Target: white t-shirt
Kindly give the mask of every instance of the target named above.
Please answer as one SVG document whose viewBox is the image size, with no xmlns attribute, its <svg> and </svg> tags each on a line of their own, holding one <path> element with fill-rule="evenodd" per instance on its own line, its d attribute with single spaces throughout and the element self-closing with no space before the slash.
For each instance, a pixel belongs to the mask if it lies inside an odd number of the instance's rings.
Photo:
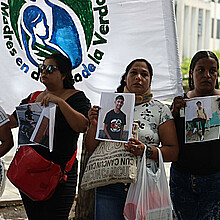
<svg viewBox="0 0 220 220">
<path fill-rule="evenodd" d="M 1 106 L 0 107 L 0 126 L 1 126 L 10 121 L 7 115 Z"/>
<path fill-rule="evenodd" d="M 206 119 L 205 114 L 205 110 L 206 109 L 202 108 L 197 110 L 197 115 L 200 117 L 198 118 Z"/>
</svg>

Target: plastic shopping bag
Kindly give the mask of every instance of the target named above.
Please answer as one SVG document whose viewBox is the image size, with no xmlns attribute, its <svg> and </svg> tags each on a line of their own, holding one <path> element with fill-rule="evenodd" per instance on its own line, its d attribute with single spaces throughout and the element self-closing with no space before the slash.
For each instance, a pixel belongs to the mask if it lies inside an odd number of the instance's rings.
<svg viewBox="0 0 220 220">
<path fill-rule="evenodd" d="M 146 162 L 146 155 L 145 157 L 146 152 L 144 152 L 141 160 L 138 165 L 138 177 L 136 183 L 131 183 L 127 196 L 124 209 L 124 216 L 126 220 L 172 220 L 172 208 L 169 193 L 167 180 L 163 162 L 162 153 L 158 147 L 159 159 L 159 167 L 157 167 L 157 163 L 153 160 L 149 159 Z"/>
<path fill-rule="evenodd" d="M 1 158 L 0 160 L 0 197 L 1 197 L 3 193 L 5 188 L 6 178 L 6 171 L 5 167 L 4 162 Z"/>
</svg>

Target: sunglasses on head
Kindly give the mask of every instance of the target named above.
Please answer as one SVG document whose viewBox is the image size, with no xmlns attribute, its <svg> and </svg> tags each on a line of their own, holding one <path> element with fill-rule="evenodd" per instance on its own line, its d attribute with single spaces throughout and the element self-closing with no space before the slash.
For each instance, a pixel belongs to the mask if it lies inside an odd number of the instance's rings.
<svg viewBox="0 0 220 220">
<path fill-rule="evenodd" d="M 47 65 L 47 66 L 43 64 L 41 64 L 38 66 L 38 70 L 40 74 L 41 72 L 42 74 L 43 70 L 46 70 L 46 74 L 52 74 L 54 70 L 58 69 L 59 68 L 53 65 Z"/>
</svg>

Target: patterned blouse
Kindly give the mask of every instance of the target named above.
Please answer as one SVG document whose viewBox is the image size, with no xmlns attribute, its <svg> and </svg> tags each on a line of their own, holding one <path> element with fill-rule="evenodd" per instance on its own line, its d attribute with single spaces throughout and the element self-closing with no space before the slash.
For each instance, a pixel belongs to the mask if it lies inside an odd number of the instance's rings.
<svg viewBox="0 0 220 220">
<path fill-rule="evenodd" d="M 5 123 L 9 122 L 9 119 L 7 115 L 1 106 L 0 107 L 0 126 L 4 125 Z"/>
<path fill-rule="evenodd" d="M 139 126 L 138 135 L 138 140 L 139 140 L 145 144 L 146 144 L 157 147 L 159 146 L 160 142 L 158 131 L 158 127 L 162 124 L 171 119 L 173 119 L 172 115 L 168 107 L 157 100 L 151 100 L 148 102 L 144 103 L 137 106 L 135 106 L 134 115 L 134 122 L 138 122 Z"/>
</svg>

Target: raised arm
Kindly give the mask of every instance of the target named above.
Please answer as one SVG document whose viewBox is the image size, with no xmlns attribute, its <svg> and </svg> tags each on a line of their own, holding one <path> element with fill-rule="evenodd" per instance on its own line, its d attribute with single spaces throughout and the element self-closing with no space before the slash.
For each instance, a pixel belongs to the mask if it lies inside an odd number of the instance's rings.
<svg viewBox="0 0 220 220">
<path fill-rule="evenodd" d="M 89 124 L 89 122 L 87 118 L 84 115 L 77 111 L 72 108 L 66 101 L 59 97 L 52 94 L 47 94 L 43 99 L 41 102 L 42 105 L 48 106 L 48 103 L 51 102 L 57 104 L 59 107 L 66 120 L 72 129 L 77 132 L 84 132 L 86 131 Z"/>
<path fill-rule="evenodd" d="M 89 110 L 88 115 L 90 121 L 90 125 L 85 138 L 85 146 L 87 150 L 91 155 L 93 151 L 94 151 L 97 146 L 99 142 L 99 141 L 95 139 L 96 131 L 97 131 L 98 117 L 99 112 L 100 108 L 99 106 L 94 106 Z"/>
<path fill-rule="evenodd" d="M 180 109 L 185 107 L 186 105 L 186 104 L 182 96 L 177 96 L 179 97 L 175 97 L 172 104 L 171 112 L 174 118 L 178 117 L 179 113 L 179 111 Z"/>
<path fill-rule="evenodd" d="M 14 128 L 18 127 L 18 122 L 13 114 L 12 115 L 8 115 L 9 119 L 10 119 L 9 126 L 10 128 Z"/>
<path fill-rule="evenodd" d="M 12 134 L 9 126 L 9 123 L 7 123 L 5 124 L 0 127 L 0 139 L 1 143 L 0 148 L 0 157 L 4 156 L 13 146 L 14 145 L 13 140 Z"/>
</svg>

